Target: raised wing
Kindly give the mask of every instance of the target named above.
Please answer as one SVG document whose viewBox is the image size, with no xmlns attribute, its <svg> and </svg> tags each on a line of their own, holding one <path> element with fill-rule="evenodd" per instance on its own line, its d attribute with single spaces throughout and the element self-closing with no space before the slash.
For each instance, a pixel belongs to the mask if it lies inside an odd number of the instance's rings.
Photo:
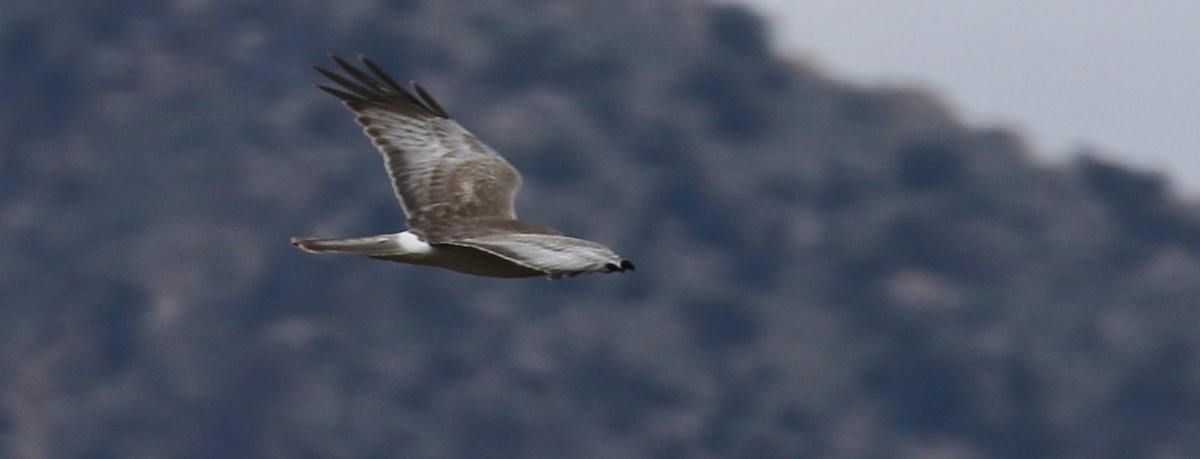
<svg viewBox="0 0 1200 459">
<path fill-rule="evenodd" d="M 431 221 L 487 219 L 515 219 L 514 199 L 521 182 L 520 175 L 508 162 L 449 117 L 445 110 L 422 88 L 414 83 L 415 95 L 398 84 L 372 61 L 363 56 L 358 56 L 370 74 L 331 54 L 331 59 L 349 76 L 345 76 L 319 67 L 314 69 L 341 87 L 317 86 L 338 98 L 357 114 L 356 120 L 382 154 L 395 191 L 404 209 L 410 227 L 418 228 Z"/>
</svg>

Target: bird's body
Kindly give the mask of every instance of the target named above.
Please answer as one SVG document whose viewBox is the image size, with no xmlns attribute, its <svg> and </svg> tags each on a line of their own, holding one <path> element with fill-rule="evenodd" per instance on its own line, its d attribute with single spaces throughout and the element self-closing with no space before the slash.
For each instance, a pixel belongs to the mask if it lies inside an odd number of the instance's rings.
<svg viewBox="0 0 1200 459">
<path fill-rule="evenodd" d="M 382 260 L 444 268 L 479 276 L 510 278 L 530 277 L 546 274 L 541 271 L 525 267 L 495 255 L 469 247 L 442 244 L 432 245 L 425 242 L 412 232 L 406 231 L 401 233 L 346 239 L 297 239 L 292 242 L 303 250 L 315 253 L 338 253 L 360 255 Z"/>
<path fill-rule="evenodd" d="M 336 57 L 330 56 L 351 78 L 320 68 L 315 69 L 341 87 L 318 87 L 342 100 L 357 115 L 356 120 L 383 155 L 395 191 L 407 216 L 409 230 L 398 233 L 346 239 L 292 238 L 292 245 L 313 253 L 344 253 L 403 263 L 438 267 L 480 276 L 514 278 L 544 275 L 554 279 L 594 272 L 624 272 L 635 267 L 599 243 L 561 235 L 557 230 L 517 219 L 512 203 L 521 182 L 520 174 L 497 153 L 460 126 L 418 85 L 414 85 L 416 96 L 401 87 L 369 59 L 359 56 L 371 75 Z"/>
</svg>

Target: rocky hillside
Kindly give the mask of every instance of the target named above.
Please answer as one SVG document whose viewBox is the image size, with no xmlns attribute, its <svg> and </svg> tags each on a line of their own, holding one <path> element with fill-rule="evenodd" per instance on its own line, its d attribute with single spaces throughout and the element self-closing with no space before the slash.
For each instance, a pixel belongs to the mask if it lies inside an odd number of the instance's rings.
<svg viewBox="0 0 1200 459">
<path fill-rule="evenodd" d="M 947 103 L 921 90 L 850 86 L 769 48 L 763 21 L 746 10 L 691 0 L 404 0 L 343 3 L 295 2 L 11 2 L 0 15 L 0 330 L 0 456 L 25 458 L 808 457 L 1011 458 L 1184 457 L 1200 449 L 1200 218 L 1196 203 L 1177 199 L 1162 176 L 1081 154 L 1071 165 L 1047 166 L 1010 131 L 962 124 Z M 342 106 L 312 87 L 327 53 L 368 54 L 403 80 L 419 80 L 469 129 L 507 156 L 526 176 L 518 204 L 522 217 L 608 244 L 638 263 L 638 272 L 559 281 L 487 279 L 362 259 L 304 254 L 288 245 L 289 236 L 365 235 L 399 230 L 404 223 L 378 158 Z"/>
</svg>

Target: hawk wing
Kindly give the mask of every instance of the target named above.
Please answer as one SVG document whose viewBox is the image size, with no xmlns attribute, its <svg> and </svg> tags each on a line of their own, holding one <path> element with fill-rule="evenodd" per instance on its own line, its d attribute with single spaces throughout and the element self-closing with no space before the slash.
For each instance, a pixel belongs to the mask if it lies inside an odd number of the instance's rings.
<svg viewBox="0 0 1200 459">
<path fill-rule="evenodd" d="M 591 272 L 608 272 L 633 270 L 632 263 L 623 260 L 608 248 L 595 242 L 554 234 L 501 234 L 458 239 L 441 243 L 444 244 L 474 248 L 508 260 L 519 265 L 545 273 L 552 278 L 570 277 Z"/>
<path fill-rule="evenodd" d="M 343 75 L 318 67 L 314 69 L 341 87 L 317 86 L 322 90 L 339 98 L 357 114 L 356 120 L 383 156 L 394 190 L 400 201 L 411 227 L 417 228 L 430 221 L 489 219 L 515 219 L 514 199 L 521 182 L 520 174 L 496 152 L 478 140 L 458 123 L 421 87 L 413 83 L 416 96 L 397 83 L 372 61 L 363 56 L 358 56 L 370 74 L 331 54 L 331 58 L 348 76 Z"/>
<path fill-rule="evenodd" d="M 555 229 L 519 220 L 477 220 L 469 222 L 450 222 L 423 230 L 416 230 L 432 244 L 467 247 L 486 252 L 522 266 L 545 273 L 552 278 L 568 277 L 590 272 L 608 272 L 634 270 L 633 263 L 622 259 L 606 246 L 591 241 L 565 236 Z"/>
</svg>

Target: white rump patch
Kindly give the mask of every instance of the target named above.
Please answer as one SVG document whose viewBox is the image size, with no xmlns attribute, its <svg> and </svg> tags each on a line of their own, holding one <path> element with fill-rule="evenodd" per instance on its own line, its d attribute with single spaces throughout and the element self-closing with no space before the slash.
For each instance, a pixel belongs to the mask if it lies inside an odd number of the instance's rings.
<svg viewBox="0 0 1200 459">
<path fill-rule="evenodd" d="M 416 235 L 408 231 L 397 233 L 394 237 L 395 240 L 404 253 L 415 254 L 428 254 L 433 251 L 433 247 L 427 243 L 423 241 Z"/>
</svg>

